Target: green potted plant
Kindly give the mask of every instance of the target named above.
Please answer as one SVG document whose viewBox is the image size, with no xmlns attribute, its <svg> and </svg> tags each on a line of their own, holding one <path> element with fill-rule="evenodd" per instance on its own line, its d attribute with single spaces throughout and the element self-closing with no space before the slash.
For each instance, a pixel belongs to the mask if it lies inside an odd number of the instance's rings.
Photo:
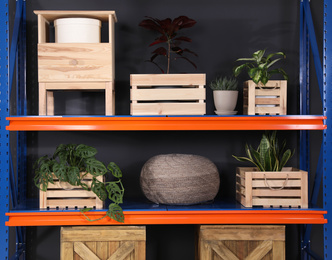
<svg viewBox="0 0 332 260">
<path fill-rule="evenodd" d="M 214 104 L 216 109 L 215 113 L 219 115 L 232 115 L 237 113 L 238 112 L 233 110 L 235 109 L 237 103 L 238 95 L 238 82 L 235 78 L 231 77 L 217 77 L 216 79 L 211 82 L 209 86 L 213 91 Z"/>
<path fill-rule="evenodd" d="M 91 206 L 95 206 L 97 208 L 102 208 L 102 203 L 98 206 L 98 200 L 104 201 L 108 198 L 112 201 L 105 216 L 107 216 L 119 222 L 124 222 L 124 217 L 122 209 L 119 205 L 123 202 L 124 188 L 121 181 L 122 173 L 120 169 L 114 162 L 110 162 L 107 167 L 100 161 L 95 158 L 97 151 L 95 148 L 82 144 L 60 144 L 56 149 L 54 153 L 51 157 L 47 155 L 41 157 L 35 162 L 34 167 L 35 172 L 34 183 L 40 190 L 40 196 L 46 200 L 43 203 L 41 199 L 41 208 L 52 207 L 69 207 L 74 205 L 84 207 L 81 212 L 89 211 Z M 108 173 L 112 174 L 114 180 L 105 182 L 103 178 Z M 57 204 L 52 204 L 55 196 Z M 77 197 L 82 198 L 82 202 Z"/>
<path fill-rule="evenodd" d="M 244 82 L 244 114 L 254 115 L 257 114 L 274 114 L 285 115 L 287 111 L 287 86 L 288 74 L 281 68 L 274 68 L 274 65 L 278 62 L 286 58 L 285 54 L 282 52 L 277 52 L 264 56 L 266 51 L 265 49 L 254 52 L 251 58 L 240 58 L 235 61 L 238 62 L 245 62 L 242 64 L 233 68 L 233 70 L 236 77 L 244 70 L 246 70 L 251 80 Z M 281 74 L 284 80 L 273 80 L 269 79 L 275 74 Z M 277 56 L 280 58 L 273 58 Z"/>
<path fill-rule="evenodd" d="M 131 115 L 201 115 L 205 114 L 205 92 L 206 74 L 170 74 L 171 67 L 171 63 L 175 61 L 183 60 L 190 63 L 196 69 L 195 63 L 189 57 L 198 55 L 186 47 L 182 47 L 183 43 L 190 43 L 192 40 L 188 37 L 178 33 L 184 29 L 193 27 L 196 23 L 196 21 L 186 16 L 180 16 L 174 19 L 168 18 L 160 20 L 155 18 L 149 17 L 140 22 L 139 26 L 158 33 L 158 35 L 149 46 L 159 46 L 152 51 L 152 56 L 147 61 L 157 66 L 163 74 L 130 74 L 131 90 Z M 166 63 L 166 67 L 162 66 L 163 58 Z M 166 85 L 168 89 L 165 89 Z"/>
<path fill-rule="evenodd" d="M 285 148 L 286 140 L 280 145 L 276 136 L 276 130 L 271 133 L 268 132 L 263 135 L 256 150 L 250 145 L 246 144 L 245 148 L 247 157 L 232 156 L 240 162 L 249 162 L 256 167 L 237 167 L 236 172 L 236 199 L 243 205 L 247 207 L 258 206 L 271 207 L 297 207 L 308 208 L 308 191 L 307 172 L 290 167 L 284 167 L 295 152 Z"/>
</svg>

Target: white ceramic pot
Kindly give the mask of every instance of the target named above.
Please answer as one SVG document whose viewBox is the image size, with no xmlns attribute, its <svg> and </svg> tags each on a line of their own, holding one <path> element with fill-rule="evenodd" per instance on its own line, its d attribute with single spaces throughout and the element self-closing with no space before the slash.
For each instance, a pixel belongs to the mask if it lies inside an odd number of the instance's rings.
<svg viewBox="0 0 332 260">
<path fill-rule="evenodd" d="M 101 23 L 98 19 L 86 18 L 61 18 L 54 21 L 55 31 L 55 42 L 58 43 L 99 43 L 101 36 Z"/>
<path fill-rule="evenodd" d="M 238 95 L 238 91 L 220 90 L 214 90 L 213 93 L 214 102 L 216 110 L 217 115 L 218 114 L 217 112 L 226 114 L 229 112 L 235 111 L 234 110 L 235 108 L 237 103 Z"/>
</svg>

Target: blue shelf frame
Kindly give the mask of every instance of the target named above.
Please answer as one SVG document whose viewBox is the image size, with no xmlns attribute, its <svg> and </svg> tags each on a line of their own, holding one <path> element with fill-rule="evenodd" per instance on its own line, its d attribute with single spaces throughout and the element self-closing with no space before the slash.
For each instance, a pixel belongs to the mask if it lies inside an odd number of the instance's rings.
<svg viewBox="0 0 332 260">
<path fill-rule="evenodd" d="M 25 132 L 18 132 L 16 139 L 16 163 L 14 164 L 11 159 L 9 140 L 9 131 L 5 130 L 7 123 L 5 119 L 10 114 L 10 94 L 13 90 L 11 85 L 15 81 L 16 105 L 16 115 L 26 115 L 25 64 L 25 0 L 16 0 L 16 7 L 15 20 L 11 44 L 9 48 L 9 0 L 2 0 L 0 6 L 0 125 L 0 204 L 3 214 L 0 214 L 0 223 L 4 223 L 8 220 L 4 213 L 9 211 L 10 203 L 15 206 L 24 200 L 25 176 L 26 140 Z M 329 221 L 330 210 L 332 210 L 332 205 L 329 201 L 329 188 L 332 183 L 332 178 L 328 175 L 332 168 L 331 156 L 332 152 L 332 138 L 330 118 L 332 110 L 332 99 L 331 95 L 332 81 L 332 52 L 328 44 L 332 39 L 332 33 L 327 33 L 332 23 L 332 7 L 328 4 L 328 0 L 324 0 L 324 27 L 323 66 L 320 58 L 314 29 L 309 0 L 300 0 L 300 99 L 301 103 L 300 114 L 305 115 L 309 114 L 309 80 L 310 50 L 313 55 L 319 89 L 323 102 L 323 115 L 328 118 L 324 121 L 328 128 L 323 131 L 323 138 L 318 165 L 316 170 L 314 188 L 310 203 L 315 206 L 318 196 L 318 192 L 323 181 L 323 200 L 324 208 L 328 213 L 326 217 Z M 309 160 L 310 140 L 309 131 L 300 131 L 300 168 L 310 170 Z M 302 259 L 319 258 L 315 253 L 310 251 L 310 241 L 311 225 L 304 225 L 302 231 Z M 25 236 L 24 228 L 18 227 L 16 231 L 16 252 L 12 259 L 24 258 Z M 9 259 L 9 228 L 3 224 L 0 228 L 0 237 L 5 240 L 0 245 L 0 255 L 6 257 L 3 259 Z M 330 243 L 332 228 L 329 223 L 324 225 L 324 259 L 330 259 Z M 9 189 L 12 192 L 10 196 Z"/>
</svg>

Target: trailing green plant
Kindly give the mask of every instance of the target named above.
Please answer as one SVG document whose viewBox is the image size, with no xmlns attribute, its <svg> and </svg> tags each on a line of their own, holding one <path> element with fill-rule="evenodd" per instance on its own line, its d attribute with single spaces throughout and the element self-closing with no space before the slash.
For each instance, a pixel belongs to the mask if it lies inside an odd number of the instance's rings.
<svg viewBox="0 0 332 260">
<path fill-rule="evenodd" d="M 247 70 L 249 77 L 257 84 L 261 83 L 265 86 L 273 74 L 281 74 L 285 80 L 288 80 L 288 76 L 286 72 L 282 68 L 278 68 L 272 69 L 271 67 L 281 60 L 287 57 L 285 55 L 283 52 L 270 53 L 267 57 L 264 57 L 266 49 L 262 50 L 259 50 L 253 53 L 252 58 L 240 58 L 236 60 L 236 62 L 240 61 L 244 61 L 245 63 L 234 68 L 233 70 L 236 77 L 243 71 L 241 70 Z M 282 56 L 276 59 L 271 59 L 275 56 Z"/>
<path fill-rule="evenodd" d="M 294 151 L 293 152 L 289 149 L 285 150 L 286 142 L 285 139 L 282 143 L 280 147 L 276 135 L 276 130 L 270 133 L 263 134 L 262 138 L 258 147 L 255 149 L 250 145 L 246 144 L 245 148 L 247 157 L 238 157 L 233 155 L 234 158 L 241 162 L 249 162 L 253 164 L 261 171 L 281 171 L 284 166 L 293 155 Z"/>
<path fill-rule="evenodd" d="M 94 192 L 100 200 L 104 201 L 108 198 L 112 201 L 105 216 L 107 216 L 119 222 L 124 222 L 124 217 L 122 209 L 119 205 L 123 202 L 124 188 L 121 181 L 122 173 L 119 167 L 114 162 L 110 162 L 107 167 L 100 161 L 95 158 L 97 151 L 95 148 L 82 144 L 60 144 L 56 149 L 54 153 L 51 157 L 47 155 L 40 157 L 34 164 L 35 175 L 34 180 L 35 185 L 42 191 L 46 192 L 49 184 L 50 183 L 54 184 L 54 177 L 58 178 L 60 182 L 64 183 L 66 182 L 74 186 L 79 186 L 86 190 Z M 110 172 L 115 180 L 106 182 L 101 182 L 96 177 L 105 175 Z M 88 174 L 92 174 L 92 181 L 90 186 L 82 180 Z M 85 208 L 80 211 L 91 221 L 84 213 L 92 209 L 90 208 Z"/>
<path fill-rule="evenodd" d="M 170 71 L 170 64 L 172 59 L 174 60 L 182 59 L 187 61 L 191 64 L 196 68 L 197 68 L 194 62 L 193 62 L 188 58 L 184 55 L 187 54 L 197 56 L 197 54 L 186 48 L 181 48 L 180 45 L 183 42 L 192 42 L 192 40 L 185 36 L 178 36 L 178 32 L 183 29 L 193 27 L 196 23 L 196 21 L 186 16 L 180 16 L 174 19 L 168 18 L 161 20 L 155 18 L 149 17 L 139 23 L 139 26 L 154 31 L 162 35 L 159 36 L 149 45 L 150 47 L 159 44 L 166 44 L 166 48 L 164 47 L 159 47 L 152 52 L 152 55 L 149 61 L 155 65 L 160 69 L 162 73 L 165 73 L 163 69 L 158 64 L 155 60 L 158 56 L 167 57 L 167 64 L 166 73 L 168 74 Z M 174 55 L 174 58 L 171 57 Z"/>
<path fill-rule="evenodd" d="M 235 78 L 231 77 L 218 77 L 209 84 L 211 85 L 209 85 L 212 90 L 229 90 L 234 91 L 238 90 L 238 82 Z"/>
</svg>

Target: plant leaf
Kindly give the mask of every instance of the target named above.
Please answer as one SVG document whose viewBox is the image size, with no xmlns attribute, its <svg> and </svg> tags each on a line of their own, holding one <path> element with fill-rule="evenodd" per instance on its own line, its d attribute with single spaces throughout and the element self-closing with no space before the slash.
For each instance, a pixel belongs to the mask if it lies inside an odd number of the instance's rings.
<svg viewBox="0 0 332 260">
<path fill-rule="evenodd" d="M 124 222 L 124 215 L 121 207 L 118 205 L 114 203 L 113 203 L 109 205 L 109 208 L 106 214 L 110 217 L 110 218 L 122 223 Z"/>
<path fill-rule="evenodd" d="M 88 158 L 86 161 L 86 171 L 92 175 L 95 176 L 99 176 L 104 175 L 107 171 L 107 169 L 105 165 L 100 161 L 94 158 Z"/>
<path fill-rule="evenodd" d="M 96 155 L 97 153 L 97 152 L 96 148 L 82 144 L 81 144 L 77 146 L 75 150 L 75 156 L 81 157 L 85 159 L 88 158 L 90 158 Z"/>
<path fill-rule="evenodd" d="M 122 176 L 122 172 L 121 170 L 116 163 L 112 162 L 110 162 L 107 167 L 107 169 L 111 171 L 112 175 L 117 178 L 121 178 Z"/>
<path fill-rule="evenodd" d="M 179 37 L 177 37 L 172 40 L 175 41 L 179 41 L 192 42 L 192 41 L 189 37 L 181 36 Z"/>
<path fill-rule="evenodd" d="M 287 149 L 283 155 L 280 162 L 279 169 L 277 170 L 281 171 L 284 166 L 285 166 L 288 161 L 292 156 L 293 154 L 290 149 Z"/>
<path fill-rule="evenodd" d="M 123 203 L 123 192 L 119 186 L 118 187 L 117 182 L 110 182 L 106 184 L 106 189 L 108 193 L 108 198 L 114 202 L 115 203 L 120 204 L 118 203 Z"/>
<path fill-rule="evenodd" d="M 103 183 L 99 181 L 95 178 L 93 178 L 91 186 L 91 191 L 92 191 L 97 195 L 100 200 L 105 201 L 107 198 L 107 194 L 106 189 L 104 183 Z"/>
</svg>

